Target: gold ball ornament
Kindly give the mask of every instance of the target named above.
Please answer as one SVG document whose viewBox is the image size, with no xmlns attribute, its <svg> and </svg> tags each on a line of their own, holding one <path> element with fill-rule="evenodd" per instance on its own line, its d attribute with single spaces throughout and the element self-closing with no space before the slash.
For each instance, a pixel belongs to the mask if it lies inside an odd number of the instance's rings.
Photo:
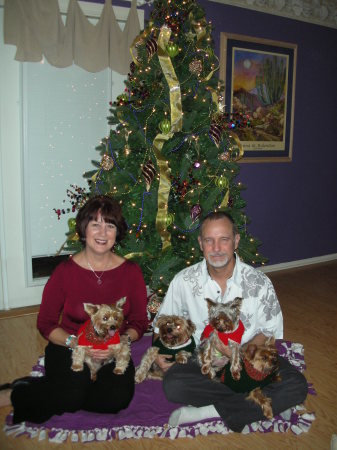
<svg viewBox="0 0 337 450">
<path fill-rule="evenodd" d="M 174 217 L 175 217 L 173 213 L 168 213 L 166 217 L 166 226 L 168 227 L 174 223 Z"/>
<path fill-rule="evenodd" d="M 220 176 L 215 178 L 214 182 L 216 186 L 220 189 L 223 189 L 227 187 L 228 186 L 228 182 L 227 178 L 222 175 Z"/>
<path fill-rule="evenodd" d="M 179 51 L 179 49 L 178 45 L 172 42 L 173 43 L 168 43 L 168 45 L 166 47 L 166 51 L 168 55 L 172 58 L 173 58 L 178 55 Z"/>
<path fill-rule="evenodd" d="M 167 119 L 165 119 L 160 122 L 159 127 L 162 133 L 164 134 L 168 134 L 170 132 L 171 128 L 171 122 Z"/>
<path fill-rule="evenodd" d="M 100 166 L 101 166 L 103 170 L 108 171 L 112 169 L 114 165 L 114 161 L 113 160 L 109 155 L 105 154 L 104 154 L 101 161 Z"/>
<path fill-rule="evenodd" d="M 197 59 L 193 59 L 189 65 L 189 69 L 190 73 L 194 74 L 199 76 L 201 73 L 203 69 L 202 61 Z"/>
<path fill-rule="evenodd" d="M 67 223 L 68 223 L 69 230 L 72 232 L 75 231 L 76 225 L 76 219 L 74 218 L 70 218 Z"/>
</svg>

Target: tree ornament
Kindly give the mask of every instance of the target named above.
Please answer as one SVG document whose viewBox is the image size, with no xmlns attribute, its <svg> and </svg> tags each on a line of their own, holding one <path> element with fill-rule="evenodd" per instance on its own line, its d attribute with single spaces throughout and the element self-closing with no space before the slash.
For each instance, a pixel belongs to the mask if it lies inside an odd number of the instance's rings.
<svg viewBox="0 0 337 450">
<path fill-rule="evenodd" d="M 174 214 L 172 213 L 168 213 L 166 217 L 166 226 L 168 227 L 173 224 L 174 220 Z"/>
<path fill-rule="evenodd" d="M 147 305 L 147 309 L 150 313 L 155 315 L 158 311 L 161 304 L 161 302 L 158 298 L 156 294 L 153 294 L 150 298 Z"/>
<path fill-rule="evenodd" d="M 214 51 L 211 47 L 207 47 L 206 49 L 205 47 L 205 51 L 209 58 L 210 57 L 214 57 Z"/>
<path fill-rule="evenodd" d="M 168 42 L 170 43 L 166 46 L 166 50 L 168 54 L 171 58 L 173 58 L 178 55 L 179 51 L 179 49 L 178 45 L 172 42 Z"/>
<path fill-rule="evenodd" d="M 164 134 L 168 134 L 170 132 L 171 128 L 171 122 L 167 119 L 165 119 L 160 122 L 159 127 L 162 133 Z"/>
<path fill-rule="evenodd" d="M 222 129 L 215 121 L 212 121 L 210 126 L 210 130 L 209 133 L 211 138 L 216 146 L 219 147 L 221 137 Z"/>
<path fill-rule="evenodd" d="M 101 161 L 100 166 L 101 166 L 103 170 L 108 171 L 112 169 L 114 165 L 114 160 L 108 154 L 104 154 Z"/>
<path fill-rule="evenodd" d="M 154 166 L 151 160 L 147 160 L 149 161 L 143 166 L 142 170 L 142 174 L 145 180 L 146 186 L 146 190 L 149 191 L 150 187 L 156 173 L 155 167 Z"/>
<path fill-rule="evenodd" d="M 195 161 L 193 165 L 194 170 L 195 169 L 199 169 L 201 168 L 201 164 L 200 161 Z"/>
<path fill-rule="evenodd" d="M 129 101 L 129 95 L 126 93 L 124 93 L 118 96 L 117 97 L 117 104 L 118 106 L 122 105 L 127 102 Z"/>
<path fill-rule="evenodd" d="M 193 59 L 189 65 L 189 69 L 190 73 L 194 74 L 199 76 L 201 73 L 203 68 L 202 61 L 197 59 Z"/>
<path fill-rule="evenodd" d="M 193 222 L 195 222 L 200 216 L 202 212 L 202 209 L 200 205 L 198 204 L 194 205 L 193 205 L 190 210 L 190 215 L 192 219 Z"/>
<path fill-rule="evenodd" d="M 157 42 L 154 38 L 150 38 L 146 43 L 146 47 L 147 53 L 148 58 L 151 59 L 153 55 L 157 52 L 158 46 Z"/>
<path fill-rule="evenodd" d="M 214 182 L 216 186 L 220 189 L 223 189 L 227 187 L 228 186 L 228 182 L 227 178 L 222 175 L 220 176 L 215 178 Z"/>
<path fill-rule="evenodd" d="M 226 161 L 230 160 L 230 153 L 227 151 L 226 151 L 222 153 L 218 156 L 219 160 Z"/>
<path fill-rule="evenodd" d="M 68 223 L 69 230 L 72 232 L 74 232 L 76 227 L 76 219 L 74 218 L 70 218 L 67 223 Z"/>
</svg>

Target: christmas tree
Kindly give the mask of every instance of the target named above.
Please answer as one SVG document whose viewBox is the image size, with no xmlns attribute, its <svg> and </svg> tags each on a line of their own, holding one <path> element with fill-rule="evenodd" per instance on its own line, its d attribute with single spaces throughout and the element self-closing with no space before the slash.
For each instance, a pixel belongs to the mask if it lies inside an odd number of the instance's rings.
<svg viewBox="0 0 337 450">
<path fill-rule="evenodd" d="M 260 243 L 247 232 L 248 219 L 243 210 L 245 203 L 241 196 L 242 184 L 234 182 L 239 170 L 238 160 L 243 154 L 242 147 L 235 131 L 249 126 L 249 117 L 239 113 L 233 115 L 225 111 L 222 99 L 223 86 L 218 79 L 218 59 L 214 52 L 214 45 L 211 37 L 212 27 L 206 20 L 204 10 L 193 0 L 155 0 L 150 18 L 145 29 L 135 41 L 132 49 L 133 57 L 124 92 L 111 104 L 109 123 L 114 126 L 109 136 L 103 139 L 98 147 L 99 161 L 92 161 L 96 169 L 85 174 L 88 181 L 88 189 L 73 186 L 68 192 L 72 206 L 72 211 L 76 211 L 88 197 L 99 194 L 111 195 L 120 202 L 129 228 L 127 238 L 115 249 L 118 253 L 134 260 L 141 266 L 147 284 L 160 298 L 164 295 L 169 283 L 178 271 L 199 261 L 201 256 L 197 239 L 201 217 L 215 210 L 228 211 L 238 225 L 241 237 L 238 253 L 241 258 L 250 263 L 263 263 L 265 259 L 256 252 Z M 65 248 L 72 251 L 80 248 L 74 229 L 74 219 L 70 219 L 68 236 Z"/>
</svg>

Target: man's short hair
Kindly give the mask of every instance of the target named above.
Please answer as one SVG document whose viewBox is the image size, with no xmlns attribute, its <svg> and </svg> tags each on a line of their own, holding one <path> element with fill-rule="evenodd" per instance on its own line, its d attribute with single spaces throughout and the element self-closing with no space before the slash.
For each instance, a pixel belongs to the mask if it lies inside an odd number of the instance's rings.
<svg viewBox="0 0 337 450">
<path fill-rule="evenodd" d="M 232 225 L 233 229 L 233 234 L 234 236 L 238 234 L 239 234 L 237 226 L 232 217 L 228 212 L 222 211 L 213 211 L 206 216 L 201 220 L 201 224 L 199 230 L 199 234 L 201 237 L 204 223 L 208 220 L 212 221 L 215 220 L 220 220 L 226 218 L 229 220 Z"/>
</svg>

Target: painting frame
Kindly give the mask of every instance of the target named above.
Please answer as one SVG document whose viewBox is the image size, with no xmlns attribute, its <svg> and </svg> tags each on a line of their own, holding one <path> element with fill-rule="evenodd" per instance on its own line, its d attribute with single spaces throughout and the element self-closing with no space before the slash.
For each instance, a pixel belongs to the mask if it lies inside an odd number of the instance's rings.
<svg viewBox="0 0 337 450">
<path fill-rule="evenodd" d="M 244 163 L 271 162 L 291 162 L 293 154 L 293 136 L 294 122 L 297 48 L 296 44 L 237 34 L 220 32 L 220 79 L 224 86 L 224 110 L 230 114 L 242 116 L 249 125 L 235 130 L 244 148 L 244 156 L 238 161 Z"/>
</svg>

